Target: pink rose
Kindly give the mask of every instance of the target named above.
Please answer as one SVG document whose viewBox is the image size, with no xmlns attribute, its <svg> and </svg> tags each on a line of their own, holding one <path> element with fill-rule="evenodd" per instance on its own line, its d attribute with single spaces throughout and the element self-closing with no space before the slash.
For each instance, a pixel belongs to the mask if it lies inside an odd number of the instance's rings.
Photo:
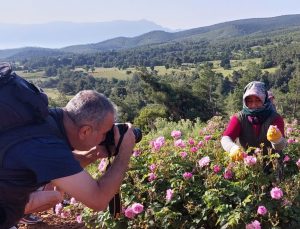
<svg viewBox="0 0 300 229">
<path fill-rule="evenodd" d="M 261 226 L 259 221 L 255 220 L 253 221 L 249 224 L 246 225 L 246 229 L 261 229 Z"/>
<path fill-rule="evenodd" d="M 195 145 L 195 140 L 193 138 L 189 138 L 188 142 L 190 146 L 191 144 L 191 146 Z"/>
<path fill-rule="evenodd" d="M 130 219 L 133 219 L 135 216 L 136 215 L 133 210 L 132 207 L 128 207 L 125 211 L 125 216 Z"/>
<path fill-rule="evenodd" d="M 256 154 L 261 153 L 263 151 L 259 148 L 256 148 L 254 152 Z"/>
<path fill-rule="evenodd" d="M 106 167 L 106 165 L 107 161 L 104 157 L 100 162 L 98 166 L 98 170 L 101 172 L 105 171 Z"/>
<path fill-rule="evenodd" d="M 55 214 L 58 215 L 59 215 L 59 214 L 63 208 L 63 206 L 60 202 L 59 204 L 56 204 L 55 209 Z"/>
<path fill-rule="evenodd" d="M 213 168 L 214 173 L 219 173 L 221 171 L 221 167 L 218 165 L 214 165 Z"/>
<path fill-rule="evenodd" d="M 289 160 L 290 162 L 290 157 L 287 155 L 286 154 L 283 160 L 284 163 L 288 162 Z"/>
<path fill-rule="evenodd" d="M 207 156 L 206 156 L 202 158 L 198 161 L 198 163 L 200 167 L 201 168 L 202 168 L 209 165 L 210 161 L 210 158 Z"/>
<path fill-rule="evenodd" d="M 179 139 L 175 141 L 174 144 L 176 147 L 184 148 L 186 146 L 184 141 L 181 139 Z"/>
<path fill-rule="evenodd" d="M 293 128 L 290 127 L 286 129 L 288 130 L 286 131 L 287 135 L 289 135 L 293 132 Z"/>
<path fill-rule="evenodd" d="M 192 173 L 188 172 L 186 172 L 183 174 L 183 178 L 187 180 L 191 178 L 192 178 L 193 174 L 192 176 Z"/>
<path fill-rule="evenodd" d="M 173 195 L 173 190 L 172 189 L 168 189 L 166 192 L 166 200 L 169 201 L 172 199 Z"/>
<path fill-rule="evenodd" d="M 161 147 L 165 144 L 165 140 L 163 136 L 161 136 L 155 139 L 155 140 L 150 142 L 150 143 L 152 147 L 152 149 L 156 150 L 154 151 L 159 151 Z"/>
<path fill-rule="evenodd" d="M 204 138 L 204 140 L 208 141 L 213 137 L 210 135 L 206 135 Z"/>
<path fill-rule="evenodd" d="M 155 168 L 156 170 L 156 165 L 155 164 L 151 164 L 149 167 L 150 171 L 153 172 L 154 172 Z"/>
<path fill-rule="evenodd" d="M 300 170 L 300 159 L 298 159 L 298 161 L 296 163 L 297 166 Z"/>
<path fill-rule="evenodd" d="M 76 220 L 78 223 L 82 223 L 82 215 L 78 215 L 76 218 Z"/>
<path fill-rule="evenodd" d="M 180 152 L 180 156 L 183 158 L 185 158 L 187 155 L 187 153 L 185 152 Z"/>
<path fill-rule="evenodd" d="M 136 157 L 140 156 L 141 152 L 140 150 L 134 150 L 133 152 L 133 156 Z"/>
<path fill-rule="evenodd" d="M 143 211 L 144 207 L 142 204 L 138 203 L 133 203 L 131 207 L 134 213 L 137 214 L 141 213 Z"/>
<path fill-rule="evenodd" d="M 246 156 L 244 159 L 244 163 L 248 166 L 252 166 L 256 164 L 257 160 L 256 157 L 252 156 Z"/>
<path fill-rule="evenodd" d="M 190 151 L 194 153 L 198 151 L 198 148 L 194 146 L 195 147 L 191 147 Z"/>
<path fill-rule="evenodd" d="M 197 145 L 200 149 L 204 144 L 203 141 L 199 141 Z"/>
<path fill-rule="evenodd" d="M 280 188 L 276 187 L 274 187 L 273 189 L 272 187 L 271 193 L 270 191 L 271 196 L 273 199 L 277 199 L 278 200 L 282 198 L 283 194 L 282 190 Z"/>
<path fill-rule="evenodd" d="M 229 169 L 225 169 L 225 171 L 223 175 L 225 179 L 231 179 L 233 176 L 233 174 L 231 170 Z"/>
<path fill-rule="evenodd" d="M 175 139 L 177 139 L 181 137 L 181 131 L 175 130 L 174 129 L 171 133 L 171 136 Z"/>
<path fill-rule="evenodd" d="M 149 180 L 150 182 L 156 179 L 157 177 L 154 173 L 150 173 L 148 178 L 148 182 Z"/>
<path fill-rule="evenodd" d="M 267 212 L 267 210 L 265 206 L 259 206 L 257 210 L 257 214 L 261 215 L 265 215 Z"/>
</svg>

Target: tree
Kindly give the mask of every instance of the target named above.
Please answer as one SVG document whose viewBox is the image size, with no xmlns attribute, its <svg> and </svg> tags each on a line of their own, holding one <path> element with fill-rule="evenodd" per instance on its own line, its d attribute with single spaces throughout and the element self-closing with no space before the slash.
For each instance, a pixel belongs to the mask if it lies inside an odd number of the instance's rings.
<svg viewBox="0 0 300 229">
<path fill-rule="evenodd" d="M 152 130 L 156 130 L 156 128 L 154 124 L 156 119 L 159 117 L 162 118 L 167 118 L 167 110 L 165 106 L 158 104 L 150 104 L 145 107 L 141 109 L 138 115 L 134 120 L 134 124 L 142 129 L 143 131 L 148 132 Z"/>
</svg>

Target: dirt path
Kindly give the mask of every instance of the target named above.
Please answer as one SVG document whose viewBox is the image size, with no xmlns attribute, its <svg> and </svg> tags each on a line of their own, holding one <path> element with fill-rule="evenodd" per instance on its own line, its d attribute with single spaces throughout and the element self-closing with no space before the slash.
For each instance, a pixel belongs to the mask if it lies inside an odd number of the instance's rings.
<svg viewBox="0 0 300 229">
<path fill-rule="evenodd" d="M 86 229 L 86 228 L 83 223 L 79 224 L 74 218 L 61 218 L 52 213 L 48 212 L 43 212 L 39 214 L 38 214 L 43 220 L 43 222 L 33 225 L 29 225 L 19 224 L 19 229 Z"/>
</svg>

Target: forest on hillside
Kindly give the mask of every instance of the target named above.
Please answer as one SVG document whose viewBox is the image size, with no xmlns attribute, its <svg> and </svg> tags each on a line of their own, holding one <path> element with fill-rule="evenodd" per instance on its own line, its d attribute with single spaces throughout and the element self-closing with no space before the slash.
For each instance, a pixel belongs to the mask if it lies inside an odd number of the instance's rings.
<svg viewBox="0 0 300 229">
<path fill-rule="evenodd" d="M 58 56 L 38 56 L 30 58 L 21 58 L 12 60 L 15 64 L 15 70 L 23 71 L 30 74 L 39 71 L 43 71 L 43 76 L 37 83 L 43 88 L 57 88 L 61 95 L 59 100 L 51 100 L 51 106 L 63 106 L 67 100 L 66 95 L 73 95 L 82 89 L 94 89 L 108 96 L 119 108 L 119 121 L 130 121 L 138 125 L 146 131 L 152 129 L 155 118 L 160 117 L 175 121 L 183 119 L 195 120 L 199 118 L 204 122 L 216 115 L 229 115 L 241 109 L 243 88 L 249 82 L 255 80 L 263 81 L 275 95 L 278 112 L 282 114 L 289 119 L 300 117 L 299 105 L 300 77 L 300 34 L 293 30 L 289 32 L 272 32 L 273 37 L 267 38 L 261 34 L 214 41 L 201 40 L 176 42 L 169 42 L 162 44 L 150 45 L 126 50 L 102 52 L 86 54 L 66 54 Z M 137 70 L 127 79 L 93 77 L 93 71 L 98 67 L 117 67 L 121 69 L 134 68 Z M 260 62 L 251 62 L 244 68 L 232 71 L 230 75 L 224 75 L 213 70 L 214 66 L 212 62 L 216 60 L 220 61 L 220 67 L 229 71 L 234 60 L 255 59 L 259 58 Z M 161 75 L 155 70 L 155 66 L 163 66 L 167 69 L 185 69 L 190 71 L 189 75 L 185 71 L 177 72 L 173 71 L 167 74 Z M 78 66 L 85 70 L 77 71 Z M 276 68 L 271 72 L 267 70 L 271 68 Z"/>
</svg>

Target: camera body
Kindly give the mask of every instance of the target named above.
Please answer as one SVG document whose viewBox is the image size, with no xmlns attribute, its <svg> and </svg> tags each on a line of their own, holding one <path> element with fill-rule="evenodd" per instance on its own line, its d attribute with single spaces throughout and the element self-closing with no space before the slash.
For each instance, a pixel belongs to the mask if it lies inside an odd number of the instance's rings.
<svg viewBox="0 0 300 229">
<path fill-rule="evenodd" d="M 115 123 L 114 125 L 109 131 L 106 135 L 106 136 L 103 142 L 100 143 L 100 145 L 104 145 L 109 146 L 115 145 L 114 136 L 114 126 L 117 126 L 119 131 L 120 135 L 121 136 L 125 134 L 128 128 L 127 124 L 123 123 Z M 135 142 L 137 143 L 141 141 L 142 137 L 142 131 L 138 128 L 133 128 L 133 132 L 135 136 Z"/>
</svg>

